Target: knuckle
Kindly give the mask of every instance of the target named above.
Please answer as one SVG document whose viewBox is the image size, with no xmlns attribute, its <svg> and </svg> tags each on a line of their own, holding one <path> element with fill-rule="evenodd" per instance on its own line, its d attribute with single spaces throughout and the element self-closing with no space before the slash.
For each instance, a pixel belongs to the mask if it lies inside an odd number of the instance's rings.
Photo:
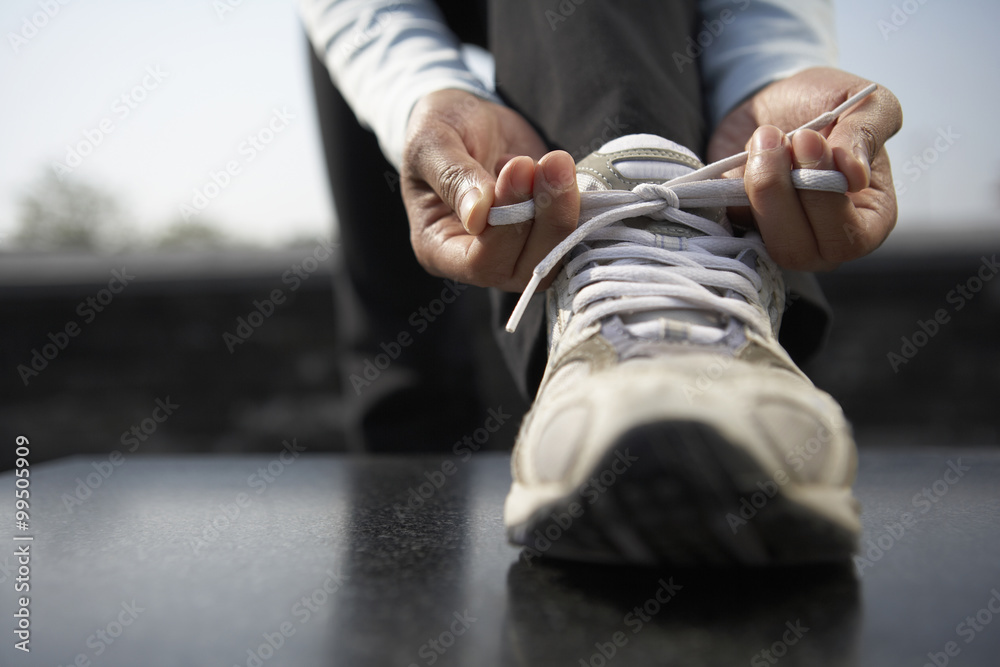
<svg viewBox="0 0 1000 667">
<path fill-rule="evenodd" d="M 783 169 L 771 168 L 757 161 L 753 168 L 748 168 L 744 178 L 746 191 L 751 200 L 772 197 L 788 191 L 792 188 L 790 171 L 788 165 Z"/>
<path fill-rule="evenodd" d="M 878 127 L 871 123 L 866 122 L 859 125 L 855 131 L 859 135 L 861 140 L 866 146 L 869 156 L 875 156 L 879 149 L 882 142 L 881 137 L 881 133 Z"/>
<path fill-rule="evenodd" d="M 463 166 L 455 164 L 446 164 L 437 173 L 435 177 L 437 189 L 440 193 L 444 201 L 457 204 L 456 199 L 460 192 L 461 187 L 465 181 L 466 171 Z"/>
<path fill-rule="evenodd" d="M 820 248 L 820 257 L 824 263 L 830 264 L 835 266 L 853 260 L 868 253 L 867 245 L 857 242 L 854 244 L 838 242 L 822 245 Z"/>
<path fill-rule="evenodd" d="M 576 229 L 578 221 L 578 216 L 574 214 L 572 207 L 554 204 L 536 210 L 536 216 L 535 221 L 540 224 L 536 229 L 541 232 L 546 239 L 554 239 L 553 246 Z"/>
</svg>

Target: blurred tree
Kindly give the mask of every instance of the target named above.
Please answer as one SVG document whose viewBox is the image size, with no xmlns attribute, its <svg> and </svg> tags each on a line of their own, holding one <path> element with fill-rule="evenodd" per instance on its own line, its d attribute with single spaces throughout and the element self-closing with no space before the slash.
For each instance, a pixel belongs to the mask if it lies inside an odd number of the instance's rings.
<svg viewBox="0 0 1000 667">
<path fill-rule="evenodd" d="M 215 249 L 234 245 L 233 241 L 215 225 L 207 222 L 177 220 L 166 229 L 155 244 L 156 248 L 166 250 L 194 250 Z"/>
<path fill-rule="evenodd" d="M 305 248 L 311 248 L 315 247 L 319 244 L 331 244 L 335 246 L 340 243 L 335 240 L 331 240 L 328 235 L 318 234 L 299 234 L 282 243 L 283 247 L 288 249 Z"/>
<path fill-rule="evenodd" d="M 120 204 L 110 194 L 93 185 L 73 179 L 61 179 L 49 169 L 45 169 L 42 175 L 18 201 L 19 227 L 12 242 L 20 248 L 35 250 L 111 250 L 126 244 Z"/>
</svg>

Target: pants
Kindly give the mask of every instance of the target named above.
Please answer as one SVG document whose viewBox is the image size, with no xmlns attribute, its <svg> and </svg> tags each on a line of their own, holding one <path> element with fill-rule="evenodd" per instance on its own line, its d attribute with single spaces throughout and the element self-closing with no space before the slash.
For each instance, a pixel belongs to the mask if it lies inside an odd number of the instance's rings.
<svg viewBox="0 0 1000 667">
<path fill-rule="evenodd" d="M 490 48 L 496 62 L 497 91 L 506 103 L 528 119 L 552 148 L 563 148 L 579 159 L 614 137 L 637 133 L 657 134 L 684 145 L 703 157 L 708 138 L 698 67 L 674 68 L 672 54 L 697 33 L 700 20 L 696 2 L 646 2 L 639 0 L 575 3 L 564 0 L 438 0 L 448 24 L 462 41 Z M 394 169 L 383 159 L 374 136 L 361 128 L 331 83 L 322 63 L 313 56 L 313 77 L 328 169 L 344 247 L 344 273 L 336 287 L 341 313 L 346 302 L 354 312 L 341 318 L 339 337 L 348 367 L 358 368 L 358 360 L 379 354 L 380 345 L 408 328 L 407 321 L 419 306 L 430 302 L 443 290 L 443 281 L 428 276 L 414 259 Z M 460 425 L 463 416 L 482 414 L 480 399 L 468 379 L 476 376 L 477 356 L 470 341 L 483 341 L 487 320 L 498 347 L 521 393 L 530 398 L 540 381 L 546 359 L 543 295 L 535 295 L 515 335 L 502 329 L 519 295 L 471 288 L 422 333 L 403 359 L 390 368 L 394 377 L 363 398 L 369 387 L 345 386 L 345 394 L 354 394 L 360 438 L 368 449 L 405 449 L 429 445 L 449 423 Z M 828 327 L 830 312 L 813 275 L 788 273 L 785 280 L 793 292 L 779 339 L 795 360 L 802 361 L 819 349 Z M 386 225 L 367 225 L 369 219 L 394 220 L 399 233 L 379 235 Z M 490 346 L 481 344 L 479 352 L 489 354 Z M 415 429 L 425 437 L 414 444 Z M 430 420 L 424 431 L 413 425 Z"/>
</svg>

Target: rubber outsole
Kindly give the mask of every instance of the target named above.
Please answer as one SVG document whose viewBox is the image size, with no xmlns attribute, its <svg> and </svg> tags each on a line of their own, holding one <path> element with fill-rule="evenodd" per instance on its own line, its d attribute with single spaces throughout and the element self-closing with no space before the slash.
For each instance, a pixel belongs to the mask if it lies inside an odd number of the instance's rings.
<svg viewBox="0 0 1000 667">
<path fill-rule="evenodd" d="M 672 422 L 640 426 L 624 435 L 593 470 L 597 484 L 585 484 L 568 495 L 535 510 L 525 522 L 507 528 L 510 541 L 525 547 L 528 555 L 597 563 L 696 566 L 744 566 L 834 563 L 848 560 L 855 552 L 857 532 L 791 499 L 746 451 L 730 443 L 710 427 L 700 423 Z M 610 470 L 625 452 L 637 461 L 608 484 L 600 484 L 600 472 Z"/>
</svg>

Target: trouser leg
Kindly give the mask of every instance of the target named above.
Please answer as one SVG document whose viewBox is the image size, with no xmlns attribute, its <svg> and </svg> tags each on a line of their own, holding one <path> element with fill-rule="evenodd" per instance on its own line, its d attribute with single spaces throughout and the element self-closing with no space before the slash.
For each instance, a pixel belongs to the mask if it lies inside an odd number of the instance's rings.
<svg viewBox="0 0 1000 667">
<path fill-rule="evenodd" d="M 361 127 L 333 84 L 322 62 L 311 53 L 314 88 L 330 182 L 339 225 L 340 261 L 334 275 L 342 420 L 351 448 L 378 451 L 448 448 L 482 421 L 486 408 L 479 403 L 472 344 L 478 328 L 485 328 L 488 311 L 486 291 L 471 287 L 451 291 L 445 281 L 428 275 L 415 259 L 410 243 L 407 219 L 398 191 L 398 174 L 383 157 L 374 135 Z"/>
<path fill-rule="evenodd" d="M 677 64 L 673 54 L 683 51 L 688 39 L 697 37 L 701 21 L 696 2 L 651 2 L 640 0 L 577 3 L 564 0 L 490 0 L 490 48 L 496 60 L 497 89 L 505 101 L 532 122 L 551 147 L 566 149 L 578 160 L 617 136 L 640 133 L 657 134 L 687 147 L 703 158 L 708 138 L 697 62 Z M 502 328 L 519 295 L 493 291 L 493 323 L 503 354 L 522 392 L 533 393 L 541 377 L 546 358 L 544 323 L 544 295 L 535 296 L 516 334 L 507 334 Z M 816 351 L 827 327 L 828 309 L 813 275 L 797 274 L 788 281 L 797 290 L 786 313 L 780 339 L 799 360 Z"/>
</svg>

